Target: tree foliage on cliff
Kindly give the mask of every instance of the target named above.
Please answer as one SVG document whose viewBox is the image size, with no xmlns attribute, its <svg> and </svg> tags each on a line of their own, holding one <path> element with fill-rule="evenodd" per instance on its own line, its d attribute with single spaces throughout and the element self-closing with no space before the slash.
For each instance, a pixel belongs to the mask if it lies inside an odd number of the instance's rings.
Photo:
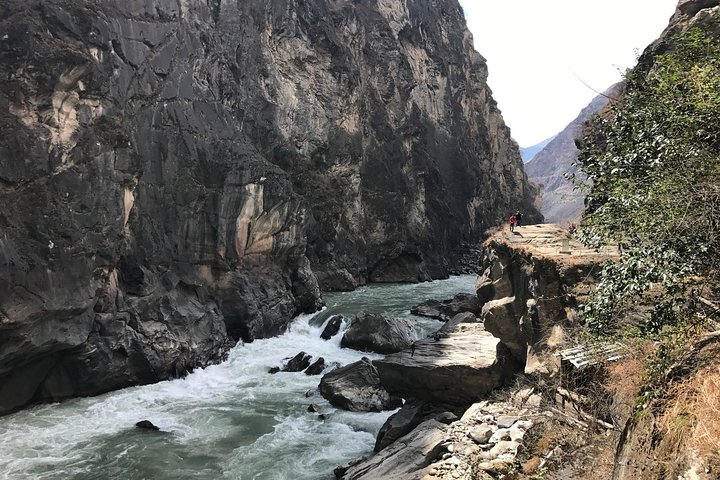
<svg viewBox="0 0 720 480">
<path fill-rule="evenodd" d="M 656 56 L 651 67 L 637 67 L 626 75 L 626 90 L 622 99 L 614 103 L 606 114 L 596 118 L 594 127 L 582 140 L 578 165 L 588 178 L 589 190 L 586 210 L 580 231 L 581 238 L 590 245 L 622 244 L 625 252 L 621 260 L 606 267 L 594 299 L 584 306 L 585 319 L 597 330 L 612 328 L 618 312 L 631 302 L 650 298 L 654 308 L 648 325 L 652 330 L 687 316 L 697 296 L 702 295 L 705 288 L 717 289 L 720 246 L 720 44 L 712 26 L 687 31 L 673 38 L 671 52 Z"/>
</svg>

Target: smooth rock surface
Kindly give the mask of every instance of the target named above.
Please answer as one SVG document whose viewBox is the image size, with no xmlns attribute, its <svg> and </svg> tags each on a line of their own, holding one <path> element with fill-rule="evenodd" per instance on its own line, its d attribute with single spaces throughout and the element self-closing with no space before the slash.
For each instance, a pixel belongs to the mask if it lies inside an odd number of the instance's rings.
<svg viewBox="0 0 720 480">
<path fill-rule="evenodd" d="M 502 385 L 522 369 L 522 365 L 516 361 L 505 346 L 479 323 L 459 323 L 454 330 L 447 332 L 437 341 L 433 339 L 426 339 L 416 342 L 416 353 L 411 357 L 409 352 L 393 354 L 375 362 L 382 383 L 388 391 L 406 398 L 414 398 L 430 401 L 460 405 L 470 404 L 480 399 L 489 392 Z"/>
<path fill-rule="evenodd" d="M 385 410 L 391 410 L 402 406 L 402 401 L 400 397 L 389 394 L 382 386 L 376 369 L 366 357 L 359 361 L 337 369 L 323 376 L 320 383 L 320 393 L 325 399 L 338 408 L 355 412 L 379 412 Z"/>
<path fill-rule="evenodd" d="M 442 446 L 445 440 L 447 426 L 434 420 L 429 420 L 422 423 L 411 432 L 402 438 L 368 459 L 347 469 L 343 477 L 344 480 L 420 480 L 427 472 L 427 466 L 439 456 L 442 451 Z"/>
<path fill-rule="evenodd" d="M 457 419 L 451 412 L 443 412 L 443 408 L 414 399 L 408 399 L 400 410 L 389 417 L 378 433 L 374 449 L 375 452 L 378 452 L 413 430 L 418 425 L 429 418 L 433 418 L 441 423 L 448 424 Z"/>
<path fill-rule="evenodd" d="M 359 313 L 352 321 L 346 330 L 341 341 L 341 346 L 358 350 L 387 354 L 401 351 L 409 347 L 413 341 L 413 325 L 410 320 L 402 318 L 393 318 L 375 314 Z"/>
</svg>

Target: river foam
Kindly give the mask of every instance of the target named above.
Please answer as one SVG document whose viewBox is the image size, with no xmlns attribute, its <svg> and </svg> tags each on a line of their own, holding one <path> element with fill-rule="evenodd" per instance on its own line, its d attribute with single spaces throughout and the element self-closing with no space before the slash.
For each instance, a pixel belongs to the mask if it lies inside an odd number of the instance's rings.
<svg viewBox="0 0 720 480">
<path fill-rule="evenodd" d="M 235 347 L 225 362 L 196 371 L 185 378 L 121 390 L 96 397 L 75 399 L 58 404 L 37 406 L 0 419 L 0 478 L 15 479 L 185 479 L 197 479 L 330 480 L 335 466 L 371 452 L 377 432 L 391 412 L 375 413 L 352 413 L 335 409 L 317 393 L 308 398 L 305 393 L 316 390 L 320 377 L 296 373 L 267 374 L 268 369 L 301 351 L 345 364 L 376 355 L 339 348 L 340 334 L 328 341 L 320 339 L 321 329 L 329 316 L 336 313 L 352 314 L 362 310 L 408 316 L 409 306 L 427 298 L 448 298 L 461 291 L 472 291 L 473 277 L 455 277 L 449 280 L 417 285 L 374 285 L 352 292 L 327 295 L 328 308 L 319 314 L 299 316 L 284 335 Z M 147 418 L 161 428 L 161 432 L 142 431 L 133 427 L 136 422 Z M 330 416 L 324 421 L 306 410 L 309 403 L 316 403 Z M 421 320 L 419 333 L 440 326 L 437 321 Z"/>
</svg>

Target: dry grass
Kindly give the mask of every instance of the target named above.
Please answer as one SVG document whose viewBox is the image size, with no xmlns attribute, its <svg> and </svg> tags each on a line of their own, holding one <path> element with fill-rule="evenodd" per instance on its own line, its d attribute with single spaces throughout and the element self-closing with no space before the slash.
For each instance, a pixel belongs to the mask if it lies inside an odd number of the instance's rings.
<svg viewBox="0 0 720 480">
<path fill-rule="evenodd" d="M 615 362 L 608 364 L 606 368 L 607 375 L 604 386 L 612 393 L 614 403 L 612 416 L 615 424 L 620 428 L 631 414 L 636 404 L 637 398 L 644 380 L 648 360 L 654 347 L 650 342 L 638 341 L 628 345 L 632 353 Z"/>
<path fill-rule="evenodd" d="M 670 400 L 660 420 L 659 425 L 669 448 L 675 451 L 696 451 L 700 457 L 705 459 L 715 469 L 720 467 L 720 367 L 713 366 L 700 371 L 692 377 L 673 385 L 669 392 Z"/>
</svg>

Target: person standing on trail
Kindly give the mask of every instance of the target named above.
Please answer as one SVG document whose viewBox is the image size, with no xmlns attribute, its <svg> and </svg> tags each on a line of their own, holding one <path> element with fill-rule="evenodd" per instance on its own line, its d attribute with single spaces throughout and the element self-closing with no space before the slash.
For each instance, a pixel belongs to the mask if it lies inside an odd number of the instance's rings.
<svg viewBox="0 0 720 480">
<path fill-rule="evenodd" d="M 520 226 L 521 224 L 522 216 L 523 216 L 521 212 L 519 210 L 515 212 L 516 222 L 516 226 Z"/>
<path fill-rule="evenodd" d="M 509 217 L 510 231 L 512 234 L 516 225 L 516 221 L 517 221 L 516 215 L 512 215 Z"/>
<path fill-rule="evenodd" d="M 410 346 L 411 350 L 411 357 L 414 357 L 414 355 L 416 348 L 416 343 L 414 342 L 412 342 Z"/>
</svg>

